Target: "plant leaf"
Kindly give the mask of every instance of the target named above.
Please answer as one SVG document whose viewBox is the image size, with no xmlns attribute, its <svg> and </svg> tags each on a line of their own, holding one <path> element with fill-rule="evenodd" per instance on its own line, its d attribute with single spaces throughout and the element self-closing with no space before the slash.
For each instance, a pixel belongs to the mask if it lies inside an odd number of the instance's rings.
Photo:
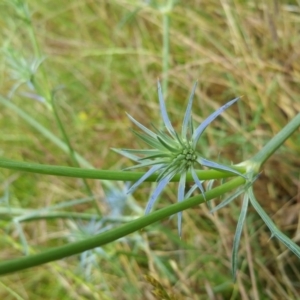
<svg viewBox="0 0 300 300">
<path fill-rule="evenodd" d="M 151 175 L 157 171 L 161 166 L 162 165 L 156 165 L 154 166 L 147 171 L 141 178 L 130 187 L 127 193 L 129 194 L 133 192 L 139 185 Z"/>
<path fill-rule="evenodd" d="M 162 191 L 165 187 L 170 181 L 174 175 L 172 174 L 170 175 L 168 175 L 160 180 L 156 188 L 152 194 L 148 202 L 146 207 L 145 214 L 149 214 L 155 202 Z"/>
<path fill-rule="evenodd" d="M 184 200 L 185 187 L 186 181 L 186 172 L 183 172 L 180 177 L 179 185 L 178 190 L 178 202 L 180 202 Z M 180 237 L 181 237 L 182 219 L 182 211 L 177 214 L 178 216 L 178 232 Z"/>
<path fill-rule="evenodd" d="M 225 171 L 227 171 L 235 174 L 239 176 L 241 176 L 247 180 L 248 179 L 245 175 L 234 169 L 230 167 L 223 165 L 217 163 L 203 158 L 202 157 L 198 157 L 197 162 L 204 166 L 214 169 Z"/>
<path fill-rule="evenodd" d="M 276 237 L 279 241 L 280 241 L 290 250 L 299 258 L 300 258 L 300 247 L 292 240 L 279 230 L 272 220 L 271 219 L 266 213 L 257 201 L 252 189 L 249 189 L 248 193 L 249 193 L 250 200 L 252 205 L 260 216 L 271 232 L 272 236 Z"/>
<path fill-rule="evenodd" d="M 162 92 L 162 89 L 159 81 L 157 82 L 158 90 L 159 101 L 161 113 L 163 120 L 164 123 L 166 128 L 171 135 L 172 136 L 175 138 L 176 137 L 174 128 L 173 127 L 168 116 L 168 114 L 166 108 L 165 103 Z"/>
<path fill-rule="evenodd" d="M 187 140 L 187 135 L 189 123 L 191 122 L 191 110 L 194 96 L 196 87 L 197 87 L 197 81 L 194 85 L 190 96 L 189 99 L 187 107 L 183 121 L 182 126 L 182 131 L 181 135 L 182 139 Z"/>
<path fill-rule="evenodd" d="M 192 141 L 193 139 L 193 146 L 196 147 L 196 145 L 201 135 L 208 125 L 215 119 L 225 110 L 241 98 L 238 97 L 228 102 L 224 105 L 218 109 L 214 112 L 199 125 L 196 129 L 193 134 Z"/>
<path fill-rule="evenodd" d="M 150 136 L 154 138 L 154 139 L 156 138 L 156 134 L 140 123 L 136 120 L 130 115 L 127 113 L 126 113 L 127 115 L 134 124 L 136 125 L 142 130 Z"/>
<path fill-rule="evenodd" d="M 233 243 L 232 258 L 232 273 L 233 279 L 235 282 L 238 262 L 238 249 L 240 241 L 242 230 L 245 220 L 246 217 L 249 200 L 249 198 L 248 193 L 245 193 L 242 206 L 240 215 L 238 221 Z"/>
<path fill-rule="evenodd" d="M 201 182 L 198 177 L 196 172 L 195 172 L 194 168 L 191 168 L 191 170 L 192 176 L 196 184 L 200 190 L 206 202 L 205 192 Z"/>
</svg>

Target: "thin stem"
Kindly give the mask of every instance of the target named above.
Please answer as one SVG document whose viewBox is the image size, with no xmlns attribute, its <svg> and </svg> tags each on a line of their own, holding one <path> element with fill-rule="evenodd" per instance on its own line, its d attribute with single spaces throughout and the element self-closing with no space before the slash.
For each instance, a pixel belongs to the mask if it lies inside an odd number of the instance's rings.
<svg viewBox="0 0 300 300">
<path fill-rule="evenodd" d="M 65 152 L 67 153 L 68 149 L 67 145 L 46 128 L 44 127 L 32 117 L 23 110 L 21 109 L 11 101 L 4 97 L 0 95 L 0 103 L 2 104 L 15 113 L 34 128 L 38 131 L 45 137 Z M 76 157 L 76 158 L 81 165 L 87 167 L 92 168 L 92 165 L 81 156 L 77 153 L 75 153 Z"/>
<path fill-rule="evenodd" d="M 70 140 L 63 124 L 59 116 L 55 101 L 54 95 L 52 92 L 51 97 L 51 102 L 55 119 L 56 119 L 56 123 L 57 123 L 62 135 L 69 150 L 69 154 L 71 158 L 72 162 L 75 167 L 80 167 L 79 163 L 76 157 L 76 153 L 73 148 L 71 144 Z M 82 177 L 82 180 L 87 192 L 90 196 L 94 196 L 93 195 L 92 191 L 86 179 Z M 102 214 L 99 208 L 95 199 L 94 199 L 93 203 L 96 210 L 101 217 Z"/>
<path fill-rule="evenodd" d="M 66 144 L 60 139 L 50 131 L 28 114 L 6 98 L 0 95 L 0 103 L 7 107 L 9 109 L 10 109 L 39 132 L 59 148 L 67 154 L 69 150 Z M 86 168 L 94 168 L 84 157 L 79 154 L 80 153 L 75 152 L 75 155 L 77 160 L 80 164 L 82 166 Z M 100 183 L 106 187 L 106 188 L 110 189 L 115 188 L 114 183 L 111 182 L 107 180 Z"/>
<path fill-rule="evenodd" d="M 110 230 L 93 237 L 88 238 L 81 241 L 67 244 L 63 246 L 54 248 L 38 254 L 20 258 L 10 260 L 0 263 L 0 275 L 4 275 L 13 272 L 29 268 L 77 254 L 81 253 L 88 250 L 105 245 L 154 223 L 179 212 L 203 203 L 204 199 L 202 195 L 197 195 L 199 196 L 192 197 L 182 202 L 174 204 L 137 219 L 115 229 Z M 224 184 L 209 191 L 205 194 L 206 200 L 210 200 L 234 189 L 243 184 L 245 181 L 242 177 L 238 177 Z"/>
<path fill-rule="evenodd" d="M 42 57 L 42 51 L 41 51 L 33 25 L 31 16 L 29 11 L 28 4 L 24 2 L 26 6 L 25 11 L 26 17 L 29 30 L 28 33 L 29 33 L 29 37 L 31 41 L 34 51 L 35 57 L 38 57 L 40 60 Z M 40 66 L 42 67 L 40 68 L 44 83 L 46 86 L 46 88 L 40 88 L 38 84 L 35 81 L 35 85 L 37 90 L 42 96 L 43 93 L 41 92 L 45 91 L 44 93 L 46 97 L 45 97 L 47 101 L 46 103 L 49 108 L 49 103 L 51 99 L 50 85 L 49 82 L 46 70 L 45 70 L 44 66 Z"/>
<path fill-rule="evenodd" d="M 300 124 L 300 113 L 295 117 L 279 132 L 256 154 L 248 161 L 255 162 L 257 165 L 258 170 L 266 161 L 283 143 L 299 128 Z"/>
<path fill-rule="evenodd" d="M 92 221 L 92 220 L 105 222 L 116 223 L 122 223 L 130 221 L 137 217 L 104 217 L 97 215 L 99 214 L 80 213 L 64 211 L 57 211 L 43 212 L 39 213 L 38 211 L 13 208 L 4 209 L 0 207 L 0 212 L 1 220 L 12 221 L 18 221 L 19 223 L 28 222 L 39 220 L 67 219 L 78 220 L 83 220 Z"/>
<path fill-rule="evenodd" d="M 0 158 L 0 168 L 12 169 L 15 170 L 48 175 L 52 175 L 70 177 L 81 178 L 100 179 L 104 180 L 127 181 L 135 181 L 144 175 L 144 172 L 135 172 L 103 170 L 89 169 L 71 167 L 61 166 L 57 166 L 22 162 L 13 160 L 9 160 L 4 158 Z M 200 180 L 216 179 L 225 178 L 236 176 L 237 175 L 229 172 L 222 172 L 214 170 L 201 170 L 196 172 Z M 145 181 L 154 182 L 157 180 L 158 175 L 153 175 L 148 177 Z M 175 175 L 171 181 L 178 182 L 180 178 L 180 174 Z M 243 173 L 245 172 L 245 168 L 241 167 L 235 167 L 233 168 Z M 188 173 L 187 181 L 193 181 L 192 175 Z"/>
</svg>

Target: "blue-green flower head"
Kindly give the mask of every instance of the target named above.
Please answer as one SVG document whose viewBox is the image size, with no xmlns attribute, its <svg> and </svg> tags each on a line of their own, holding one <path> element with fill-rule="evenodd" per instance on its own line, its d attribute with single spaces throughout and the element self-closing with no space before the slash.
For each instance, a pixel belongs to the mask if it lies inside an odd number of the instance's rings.
<svg viewBox="0 0 300 300">
<path fill-rule="evenodd" d="M 132 192 L 152 174 L 158 173 L 158 184 L 150 198 L 146 207 L 146 214 L 150 212 L 155 202 L 165 187 L 176 174 L 180 174 L 178 193 L 178 201 L 181 201 L 190 196 L 197 187 L 205 198 L 205 192 L 201 181 L 198 177 L 194 167 L 203 166 L 224 171 L 228 171 L 240 176 L 244 176 L 243 174 L 229 167 L 208 160 L 202 157 L 196 148 L 199 140 L 206 127 L 226 109 L 239 100 L 238 97 L 218 109 L 207 118 L 195 130 L 193 127 L 191 112 L 193 100 L 197 83 L 195 83 L 190 96 L 183 120 L 180 134 L 175 131 L 171 123 L 166 109 L 161 87 L 159 80 L 158 83 L 158 93 L 161 115 L 166 130 L 157 129 L 154 125 L 152 130 L 147 128 L 129 115 L 128 116 L 133 123 L 143 131 L 141 132 L 134 132 L 137 136 L 147 144 L 151 148 L 142 150 L 134 149 L 121 149 L 123 150 L 113 149 L 117 152 L 137 162 L 137 165 L 126 169 L 133 169 L 143 167 L 150 167 L 150 169 L 136 182 L 131 186 L 128 192 Z M 186 176 L 188 172 L 191 172 L 195 185 L 185 195 Z M 181 212 L 178 215 L 178 226 L 179 234 L 181 231 Z"/>
</svg>

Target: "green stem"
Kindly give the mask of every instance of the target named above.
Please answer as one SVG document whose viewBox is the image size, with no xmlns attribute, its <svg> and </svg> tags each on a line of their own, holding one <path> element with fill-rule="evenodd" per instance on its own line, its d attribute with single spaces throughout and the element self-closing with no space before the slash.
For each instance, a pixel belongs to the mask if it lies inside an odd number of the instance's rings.
<svg viewBox="0 0 300 300">
<path fill-rule="evenodd" d="M 28 4 L 24 1 L 25 6 L 24 10 L 26 19 L 27 21 L 29 37 L 31 41 L 34 52 L 35 57 L 39 58 L 37 59 L 42 59 L 43 55 L 39 45 L 31 17 L 30 10 L 29 12 Z M 41 88 L 34 80 L 34 84 L 36 89 L 40 95 L 44 95 L 46 99 L 46 104 L 50 109 L 49 104 L 50 100 L 51 102 L 51 91 L 49 82 L 46 70 L 45 70 L 44 66 L 41 66 L 40 68 L 43 79 L 43 84 L 47 87 L 45 88 Z"/>
<path fill-rule="evenodd" d="M 204 202 L 203 195 L 197 195 L 199 196 L 192 197 L 182 202 L 174 204 L 137 219 L 115 229 L 110 230 L 93 237 L 88 238 L 78 242 L 71 243 L 45 251 L 41 253 L 25 257 L 10 260 L 0 263 L 0 275 L 3 275 L 28 268 L 29 268 L 77 254 L 81 253 L 88 250 L 105 245 L 156 222 L 182 211 L 200 204 Z M 243 184 L 245 181 L 242 177 L 238 177 L 226 183 L 209 191 L 205 194 L 206 200 L 210 200 L 234 189 Z"/>
<path fill-rule="evenodd" d="M 300 113 L 295 117 L 279 132 L 256 154 L 248 161 L 254 162 L 257 166 L 258 170 L 266 161 L 284 142 L 299 128 L 300 124 Z"/>
<path fill-rule="evenodd" d="M 15 113 L 34 128 L 38 131 L 45 137 L 65 152 L 67 153 L 68 149 L 67 145 L 54 135 L 54 134 L 44 127 L 32 117 L 23 110 L 21 109 L 11 101 L 8 99 L 0 95 L 0 103 L 2 104 Z M 75 153 L 77 161 L 83 166 L 92 168 L 92 165 L 81 156 L 77 153 Z"/>
<path fill-rule="evenodd" d="M 100 179 L 104 180 L 127 181 L 135 181 L 145 174 L 144 172 L 135 172 L 103 170 L 89 169 L 71 167 L 63 166 L 57 166 L 40 164 L 23 162 L 1 158 L 0 159 L 0 168 L 12 169 L 15 170 L 48 175 L 52 175 L 70 177 L 81 178 Z M 229 172 L 222 172 L 214 170 L 198 170 L 197 174 L 199 178 L 204 180 L 226 178 L 235 176 L 237 175 Z M 158 175 L 153 175 L 148 177 L 145 181 L 153 182 L 157 180 Z M 245 174 L 245 168 L 241 167 L 235 167 L 233 168 Z M 175 175 L 171 181 L 178 182 L 180 177 L 180 174 Z M 193 181 L 192 175 L 188 173 L 187 177 L 187 181 Z"/>
<path fill-rule="evenodd" d="M 69 152 L 72 162 L 74 166 L 79 168 L 80 166 L 78 161 L 76 157 L 76 153 L 73 148 L 71 144 L 70 140 L 64 127 L 63 123 L 62 123 L 58 113 L 55 101 L 54 95 L 52 92 L 51 97 L 51 103 L 56 121 L 60 129 L 62 135 L 69 150 Z M 86 179 L 82 178 L 83 183 L 89 196 L 93 196 L 92 190 L 91 189 Z M 102 214 L 97 204 L 96 200 L 93 201 L 93 202 L 95 210 L 96 210 L 101 217 Z"/>
</svg>

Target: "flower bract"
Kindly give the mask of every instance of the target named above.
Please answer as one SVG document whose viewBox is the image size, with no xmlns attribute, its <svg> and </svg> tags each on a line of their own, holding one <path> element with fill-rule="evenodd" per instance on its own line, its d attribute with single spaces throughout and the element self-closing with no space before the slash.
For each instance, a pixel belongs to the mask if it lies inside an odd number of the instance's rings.
<svg viewBox="0 0 300 300">
<path fill-rule="evenodd" d="M 232 168 L 203 158 L 197 149 L 197 145 L 200 138 L 207 126 L 221 114 L 225 110 L 238 101 L 241 98 L 236 98 L 228 102 L 214 112 L 201 123 L 198 127 L 194 128 L 191 113 L 193 100 L 197 83 L 194 84 L 182 122 L 181 132 L 177 133 L 172 125 L 167 112 L 160 83 L 158 80 L 158 95 L 161 115 L 165 127 L 164 131 L 155 127 L 151 130 L 146 127 L 129 115 L 130 120 L 142 131 L 140 132 L 133 131 L 143 142 L 149 146 L 149 149 L 113 149 L 117 152 L 135 161 L 137 165 L 127 168 L 127 170 L 145 167 L 149 167 L 149 170 L 136 182 L 131 187 L 128 192 L 132 192 L 151 175 L 155 173 L 158 174 L 158 182 L 157 186 L 151 195 L 147 204 L 145 212 L 147 214 L 150 212 L 155 202 L 163 190 L 176 174 L 180 174 L 178 189 L 178 201 L 182 201 L 191 195 L 194 190 L 198 188 L 205 199 L 205 191 L 201 180 L 197 175 L 196 168 L 202 166 L 232 173 L 246 178 L 243 174 Z M 194 184 L 186 194 L 185 192 L 187 173 L 191 172 Z M 178 215 L 178 231 L 181 236 L 181 229 L 182 211 Z"/>
</svg>

